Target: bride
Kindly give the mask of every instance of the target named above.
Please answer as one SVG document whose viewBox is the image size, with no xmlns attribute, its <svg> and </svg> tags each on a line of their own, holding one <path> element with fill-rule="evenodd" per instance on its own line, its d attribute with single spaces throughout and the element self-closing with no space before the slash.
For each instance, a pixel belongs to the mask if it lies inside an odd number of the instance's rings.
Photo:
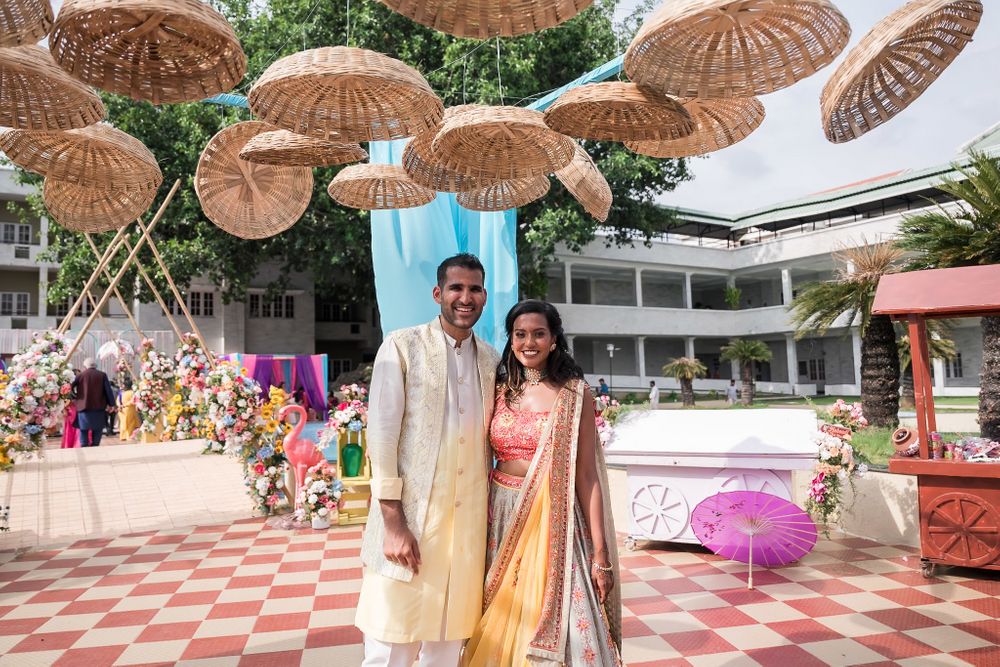
<svg viewBox="0 0 1000 667">
<path fill-rule="evenodd" d="M 558 311 L 546 301 L 521 301 L 508 313 L 505 323 L 508 338 L 497 374 L 497 402 L 490 428 L 490 442 L 497 464 L 491 476 L 484 614 L 465 650 L 462 665 L 489 667 L 535 665 L 621 665 L 621 604 L 617 586 L 618 564 L 603 453 L 597 441 L 594 402 L 581 370 L 571 356 Z"/>
</svg>

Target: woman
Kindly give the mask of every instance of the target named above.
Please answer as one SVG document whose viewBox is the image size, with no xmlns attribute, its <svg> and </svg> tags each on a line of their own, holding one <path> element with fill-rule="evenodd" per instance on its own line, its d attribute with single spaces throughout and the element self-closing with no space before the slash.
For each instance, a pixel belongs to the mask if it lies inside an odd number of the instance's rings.
<svg viewBox="0 0 1000 667">
<path fill-rule="evenodd" d="M 483 616 L 465 650 L 463 666 L 520 667 L 525 664 L 620 666 L 621 607 L 617 584 L 618 566 L 603 453 L 597 443 L 594 404 L 580 368 L 571 357 L 558 312 L 550 303 L 531 300 L 518 303 L 506 316 L 507 341 L 498 370 L 497 402 L 490 428 L 490 442 L 497 465 L 491 474 L 489 539 Z"/>
<path fill-rule="evenodd" d="M 132 380 L 125 379 L 124 384 L 124 389 L 121 394 L 119 400 L 119 436 L 122 441 L 132 439 L 133 435 L 140 425 L 137 409 L 134 403 L 134 394 Z"/>
<path fill-rule="evenodd" d="M 75 403 L 75 391 L 70 397 L 65 412 L 61 448 L 77 448 L 80 446 L 78 425 L 77 420 L 77 409 Z M 78 377 L 80 373 L 79 369 L 73 368 L 74 377 Z"/>
</svg>

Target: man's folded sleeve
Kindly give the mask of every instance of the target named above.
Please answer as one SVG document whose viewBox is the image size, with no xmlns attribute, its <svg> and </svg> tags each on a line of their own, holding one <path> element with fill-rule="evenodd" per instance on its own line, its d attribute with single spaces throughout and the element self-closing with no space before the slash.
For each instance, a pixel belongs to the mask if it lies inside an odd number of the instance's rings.
<svg viewBox="0 0 1000 667">
<path fill-rule="evenodd" d="M 369 396 L 369 411 L 367 429 L 368 452 L 372 466 L 372 496 L 378 500 L 397 500 L 401 498 L 403 482 L 398 471 L 398 449 L 405 402 L 404 375 L 397 348 L 392 339 L 388 338 L 381 345 L 375 359 Z"/>
</svg>

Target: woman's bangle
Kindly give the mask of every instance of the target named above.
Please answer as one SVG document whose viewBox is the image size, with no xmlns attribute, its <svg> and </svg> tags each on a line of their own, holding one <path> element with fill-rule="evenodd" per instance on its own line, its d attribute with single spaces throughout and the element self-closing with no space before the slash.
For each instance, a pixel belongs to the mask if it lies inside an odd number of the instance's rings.
<svg viewBox="0 0 1000 667">
<path fill-rule="evenodd" d="M 600 572 L 609 573 L 613 573 L 613 564 L 606 567 L 599 565 L 595 560 L 592 564 L 593 569 L 595 569 Z"/>
</svg>

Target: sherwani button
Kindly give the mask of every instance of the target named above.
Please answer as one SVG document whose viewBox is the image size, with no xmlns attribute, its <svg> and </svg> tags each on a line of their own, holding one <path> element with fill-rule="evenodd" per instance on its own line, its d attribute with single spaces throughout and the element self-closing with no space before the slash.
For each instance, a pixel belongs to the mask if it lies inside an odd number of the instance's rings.
<svg viewBox="0 0 1000 667">
<path fill-rule="evenodd" d="M 456 508 L 460 507 L 461 503 L 461 501 L 457 501 L 455 502 L 455 506 Z"/>
<path fill-rule="evenodd" d="M 458 379 L 458 383 L 460 384 L 464 384 L 464 379 L 463 377 L 459 377 Z"/>
</svg>

